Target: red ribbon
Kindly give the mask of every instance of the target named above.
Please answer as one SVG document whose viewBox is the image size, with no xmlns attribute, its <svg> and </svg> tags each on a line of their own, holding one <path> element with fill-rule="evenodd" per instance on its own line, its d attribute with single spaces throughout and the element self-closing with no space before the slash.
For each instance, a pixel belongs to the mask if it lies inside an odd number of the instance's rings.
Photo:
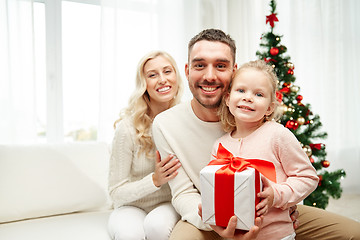
<svg viewBox="0 0 360 240">
<path fill-rule="evenodd" d="M 274 28 L 274 22 L 279 20 L 278 19 L 276 16 L 277 15 L 273 13 L 267 16 L 266 17 L 266 25 L 269 21 L 271 27 Z"/>
<path fill-rule="evenodd" d="M 272 181 L 276 183 L 276 174 L 274 164 L 270 162 L 258 159 L 246 159 L 238 157 L 234 157 L 233 154 L 223 147 L 221 143 L 220 143 L 218 148 L 217 155 L 213 157 L 217 158 L 211 161 L 208 165 L 225 165 L 215 172 L 215 217 L 216 225 L 222 226 L 226 227 L 230 218 L 234 215 L 234 176 L 235 172 L 239 172 L 244 170 L 248 167 L 251 167 L 255 169 L 256 178 L 258 182 L 255 182 L 257 188 L 255 192 L 260 192 L 260 181 L 259 172 Z"/>
<path fill-rule="evenodd" d="M 324 144 L 319 143 L 317 144 L 310 144 L 308 145 L 312 148 L 311 149 L 321 150 L 323 145 Z"/>
<path fill-rule="evenodd" d="M 276 91 L 276 99 L 277 99 L 279 103 L 281 103 L 283 99 L 283 93 L 279 91 Z"/>
</svg>

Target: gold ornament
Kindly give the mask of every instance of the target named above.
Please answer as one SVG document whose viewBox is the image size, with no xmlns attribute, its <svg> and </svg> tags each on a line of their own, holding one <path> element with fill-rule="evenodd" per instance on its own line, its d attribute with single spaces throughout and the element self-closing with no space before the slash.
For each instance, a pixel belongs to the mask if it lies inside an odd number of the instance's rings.
<svg viewBox="0 0 360 240">
<path fill-rule="evenodd" d="M 279 108 L 282 113 L 285 113 L 287 111 L 288 107 L 284 104 L 282 103 Z"/>
<path fill-rule="evenodd" d="M 309 145 L 305 145 L 304 147 L 303 145 L 303 149 L 305 153 L 306 153 L 308 157 L 312 156 L 312 150 L 310 146 Z"/>
<path fill-rule="evenodd" d="M 300 117 L 297 119 L 297 123 L 300 125 L 303 125 L 305 122 L 305 118 L 304 117 Z"/>
<path fill-rule="evenodd" d="M 288 68 L 293 70 L 294 68 L 294 64 L 290 62 L 287 62 L 286 65 Z"/>
<path fill-rule="evenodd" d="M 292 85 L 294 86 L 291 86 L 290 90 L 293 92 L 295 92 L 295 93 L 299 91 L 300 88 L 298 86 Z"/>
</svg>

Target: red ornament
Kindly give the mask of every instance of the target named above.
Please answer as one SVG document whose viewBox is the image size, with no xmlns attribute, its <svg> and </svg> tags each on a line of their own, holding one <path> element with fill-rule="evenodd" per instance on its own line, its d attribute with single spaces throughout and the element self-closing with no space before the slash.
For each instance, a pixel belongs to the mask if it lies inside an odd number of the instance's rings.
<svg viewBox="0 0 360 240">
<path fill-rule="evenodd" d="M 293 73 L 295 72 L 291 69 L 289 69 L 287 73 L 291 75 L 295 74 Z M 270 53 L 271 53 L 271 52 L 270 51 Z"/>
<path fill-rule="evenodd" d="M 322 175 L 318 175 L 319 179 L 318 186 L 321 186 L 322 184 L 323 176 Z"/>
<path fill-rule="evenodd" d="M 296 121 L 292 120 L 290 120 L 286 123 L 285 127 L 289 129 L 296 130 L 299 126 L 299 125 Z"/>
<path fill-rule="evenodd" d="M 269 58 L 270 59 L 264 58 L 264 60 L 266 63 L 273 62 L 277 62 L 275 59 Z"/>
<path fill-rule="evenodd" d="M 325 144 L 319 143 L 315 144 L 309 144 L 309 145 L 313 151 L 314 149 L 317 150 L 321 150 L 324 146 L 325 148 Z"/>
<path fill-rule="evenodd" d="M 297 102 L 299 103 L 303 100 L 303 96 L 302 95 L 298 95 L 296 98 Z"/>
<path fill-rule="evenodd" d="M 276 99 L 277 99 L 279 103 L 281 103 L 283 98 L 283 94 L 279 91 L 276 91 Z"/>
<path fill-rule="evenodd" d="M 291 91 L 290 87 L 285 87 L 279 90 L 281 91 L 279 92 L 287 94 L 291 92 Z"/>
<path fill-rule="evenodd" d="M 321 161 L 322 166 L 326 168 L 330 166 L 330 162 L 326 160 L 322 160 L 324 161 Z"/>
<path fill-rule="evenodd" d="M 270 50 L 270 54 L 274 56 L 278 54 L 279 53 L 279 49 L 275 47 L 272 47 Z"/>
<path fill-rule="evenodd" d="M 311 163 L 314 163 L 316 161 L 311 157 L 309 158 Z"/>
<path fill-rule="evenodd" d="M 285 82 L 283 83 L 283 87 L 290 87 L 291 83 Z"/>
<path fill-rule="evenodd" d="M 277 22 L 278 20 L 277 16 L 276 18 L 276 13 L 273 13 L 267 16 L 266 17 L 266 25 L 269 21 L 271 27 L 273 28 L 274 26 L 274 22 Z"/>
</svg>

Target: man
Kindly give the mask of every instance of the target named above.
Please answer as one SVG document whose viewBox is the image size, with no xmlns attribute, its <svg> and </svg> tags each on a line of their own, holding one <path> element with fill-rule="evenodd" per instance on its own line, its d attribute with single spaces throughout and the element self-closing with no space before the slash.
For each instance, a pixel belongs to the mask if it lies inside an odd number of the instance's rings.
<svg viewBox="0 0 360 240">
<path fill-rule="evenodd" d="M 237 67 L 235 60 L 236 50 L 235 43 L 230 36 L 218 29 L 208 29 L 201 32 L 190 40 L 188 47 L 188 62 L 185 66 L 185 74 L 188 80 L 189 87 L 193 95 L 193 99 L 189 102 L 180 104 L 158 115 L 153 122 L 153 135 L 155 143 L 162 156 L 173 154 L 179 159 L 182 165 L 176 178 L 168 182 L 172 192 L 172 203 L 182 218 L 174 228 L 170 239 L 223 239 L 219 236 L 237 239 L 255 239 L 258 233 L 261 220 L 257 218 L 255 226 L 247 234 L 235 231 L 236 217 L 231 218 L 227 228 L 212 226 L 213 230 L 203 223 L 198 213 L 198 207 L 201 203 L 199 171 L 206 166 L 210 159 L 211 149 L 215 140 L 224 134 L 217 115 L 217 110 L 223 95 L 227 91 L 232 75 Z M 315 208 L 304 206 L 299 206 L 299 220 L 301 225 L 297 230 L 297 239 L 360 239 L 360 223 Z M 297 212 L 293 217 L 297 217 Z"/>
</svg>

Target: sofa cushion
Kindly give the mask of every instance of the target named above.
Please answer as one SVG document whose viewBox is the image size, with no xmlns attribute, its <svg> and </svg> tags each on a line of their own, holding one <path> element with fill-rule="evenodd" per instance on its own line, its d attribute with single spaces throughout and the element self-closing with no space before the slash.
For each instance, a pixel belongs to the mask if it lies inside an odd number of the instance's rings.
<svg viewBox="0 0 360 240">
<path fill-rule="evenodd" d="M 110 240 L 107 229 L 107 223 L 111 211 L 107 210 L 107 211 L 90 212 L 69 214 L 57 216 L 41 218 L 9 223 L 0 224 L 0 239 L 7 240 L 17 240 L 21 239 L 40 240 Z"/>
<path fill-rule="evenodd" d="M 48 144 L 26 145 L 0 145 L 0 222 L 7 222 L 31 218 L 82 211 L 105 208 L 109 208 L 109 200 L 106 188 L 109 153 L 108 144 L 102 143 L 72 144 Z"/>
</svg>

